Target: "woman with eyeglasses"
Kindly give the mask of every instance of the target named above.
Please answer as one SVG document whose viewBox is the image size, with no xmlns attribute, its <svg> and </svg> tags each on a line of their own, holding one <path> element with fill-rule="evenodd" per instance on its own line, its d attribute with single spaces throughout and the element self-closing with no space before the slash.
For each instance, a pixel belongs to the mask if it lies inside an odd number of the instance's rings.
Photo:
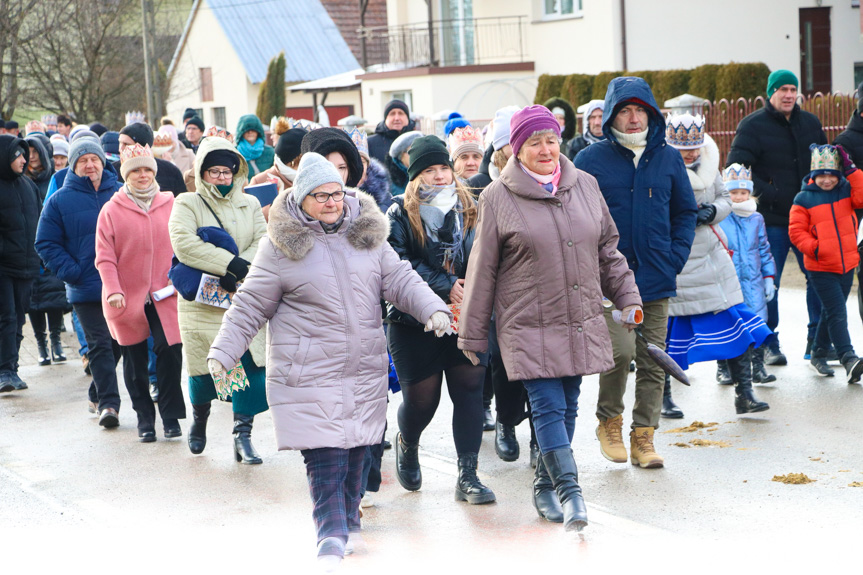
<svg viewBox="0 0 863 575">
<path fill-rule="evenodd" d="M 175 256 L 181 263 L 210 275 L 219 277 L 219 284 L 228 293 L 236 292 L 238 283 L 245 279 L 261 238 L 266 235 L 266 225 L 259 202 L 253 195 L 243 193 L 248 171 L 246 162 L 230 141 L 219 137 L 207 137 L 202 142 L 197 153 L 195 166 L 196 192 L 179 195 L 175 200 L 169 224 L 170 237 Z M 189 379 L 189 394 L 193 409 L 193 423 L 188 434 L 189 449 L 195 454 L 202 453 L 206 445 L 206 428 L 212 401 L 218 397 L 215 384 L 207 368 L 207 353 L 219 330 L 226 309 L 180 298 L 178 304 L 179 324 Z M 234 452 L 236 460 L 245 464 L 258 464 L 262 461 L 251 442 L 250 436 L 255 415 L 268 409 L 265 387 L 265 338 L 262 332 L 251 339 L 238 358 L 248 380 L 248 387 L 233 391 L 230 399 L 234 418 Z M 222 229 L 236 244 L 236 253 L 205 241 L 198 234 L 199 228 Z"/>
<path fill-rule="evenodd" d="M 452 431 L 458 459 L 458 478 L 455 491 L 456 500 L 476 504 L 495 502 L 495 494 L 477 478 L 477 460 L 483 432 L 483 403 L 482 394 L 488 354 L 483 354 L 477 365 L 472 365 L 457 347 L 457 334 L 451 333 L 437 340 L 425 332 L 421 319 L 391 300 L 388 309 L 388 343 L 402 390 L 403 402 L 398 411 L 398 428 L 396 454 L 397 479 L 409 491 L 418 491 L 423 483 L 418 456 L 420 436 L 431 421 L 439 404 L 445 373 L 448 392 L 453 404 Z M 395 198 L 387 213 L 391 226 L 389 242 L 402 259 L 408 261 L 436 294 L 455 309 L 462 303 L 465 287 L 465 275 L 473 243 L 477 217 L 476 203 L 467 188 L 456 178 L 449 152 L 437 136 L 426 136 L 414 140 L 409 153 L 409 182 L 403 195 Z"/>
<path fill-rule="evenodd" d="M 239 358 L 260 328 L 267 323 L 269 363 L 267 389 L 279 450 L 300 450 L 305 461 L 317 532 L 318 558 L 325 570 L 335 566 L 359 541 L 360 522 L 359 509 L 363 459 L 367 446 L 381 443 L 386 421 L 388 379 L 388 361 L 379 300 L 390 300 L 441 336 L 450 323 L 448 308 L 387 243 L 388 222 L 372 197 L 356 189 L 345 189 L 338 169 L 323 156 L 312 151 L 302 157 L 293 187 L 279 195 L 271 208 L 267 234 L 260 243 L 248 275 L 222 322 L 222 327 L 209 352 L 209 370 L 219 378 Z"/>
</svg>

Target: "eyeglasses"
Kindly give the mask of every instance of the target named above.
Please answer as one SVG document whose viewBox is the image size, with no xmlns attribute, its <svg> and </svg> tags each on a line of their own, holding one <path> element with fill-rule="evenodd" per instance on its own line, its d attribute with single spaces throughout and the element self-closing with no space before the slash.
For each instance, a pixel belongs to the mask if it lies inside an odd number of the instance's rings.
<svg viewBox="0 0 863 575">
<path fill-rule="evenodd" d="M 318 203 L 326 203 L 331 197 L 335 202 L 339 202 L 343 200 L 345 196 L 345 192 L 342 190 L 331 193 L 326 193 L 322 192 L 310 194 Z"/>
<path fill-rule="evenodd" d="M 233 172 L 229 170 L 207 169 L 207 173 L 211 178 L 216 179 L 228 178 L 232 178 Z"/>
</svg>

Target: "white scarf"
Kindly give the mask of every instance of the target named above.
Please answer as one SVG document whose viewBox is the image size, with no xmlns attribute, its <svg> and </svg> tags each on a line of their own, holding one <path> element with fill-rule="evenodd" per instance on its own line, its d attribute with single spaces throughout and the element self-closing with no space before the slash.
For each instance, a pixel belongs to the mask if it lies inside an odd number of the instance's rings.
<svg viewBox="0 0 863 575">
<path fill-rule="evenodd" d="M 292 168 L 288 166 L 275 154 L 274 160 L 275 164 L 281 175 L 291 182 L 293 183 L 295 178 L 298 172 Z"/>
<path fill-rule="evenodd" d="M 635 156 L 633 157 L 634 164 L 637 168 L 640 158 L 646 148 L 649 126 L 644 131 L 630 134 L 618 131 L 611 126 L 611 131 L 620 144 L 634 152 Z"/>
<path fill-rule="evenodd" d="M 752 198 L 742 202 L 733 202 L 731 207 L 734 214 L 735 214 L 742 218 L 747 218 L 754 214 L 757 208 L 756 201 Z"/>
<path fill-rule="evenodd" d="M 455 182 L 445 186 L 430 186 L 422 185 L 420 193 L 420 198 L 425 197 L 423 204 L 434 207 L 446 214 L 454 208 L 458 200 Z"/>
</svg>

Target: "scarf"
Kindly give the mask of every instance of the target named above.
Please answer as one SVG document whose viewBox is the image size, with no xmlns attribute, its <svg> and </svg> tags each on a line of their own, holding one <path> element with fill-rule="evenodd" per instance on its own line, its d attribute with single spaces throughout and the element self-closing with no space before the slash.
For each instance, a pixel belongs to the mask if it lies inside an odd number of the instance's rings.
<svg viewBox="0 0 863 575">
<path fill-rule="evenodd" d="M 337 221 L 331 224 L 316 219 L 312 217 L 300 206 L 300 211 L 305 220 L 310 223 L 317 222 L 321 227 L 325 234 L 332 234 L 337 232 L 340 228 L 344 221 L 347 210 L 347 206 L 346 205 Z"/>
<path fill-rule="evenodd" d="M 757 208 L 756 201 L 752 198 L 742 202 L 734 202 L 731 207 L 734 214 L 735 214 L 742 218 L 747 218 L 754 214 Z"/>
<path fill-rule="evenodd" d="M 228 193 L 230 193 L 233 188 L 233 184 L 227 184 L 223 185 L 217 184 L 215 186 L 217 190 L 222 196 L 222 197 L 226 197 Z"/>
<path fill-rule="evenodd" d="M 154 179 L 150 186 L 143 190 L 139 190 L 131 186 L 128 182 L 124 184 L 123 189 L 129 198 L 140 208 L 146 213 L 148 212 L 155 196 L 159 191 L 159 186 L 154 177 Z"/>
<path fill-rule="evenodd" d="M 589 129 L 584 132 L 583 136 L 586 141 L 590 144 L 596 143 L 605 139 L 604 136 L 597 137 L 592 134 Z"/>
<path fill-rule="evenodd" d="M 293 183 L 298 172 L 292 168 L 288 167 L 276 154 L 274 157 L 274 162 L 277 168 L 282 176 L 289 181 Z"/>
<path fill-rule="evenodd" d="M 611 131 L 619 143 L 628 149 L 634 152 L 635 155 L 633 159 L 635 167 L 637 168 L 640 158 L 644 151 L 647 143 L 647 138 L 649 127 L 641 132 L 629 134 L 617 130 L 611 126 Z"/>
<path fill-rule="evenodd" d="M 560 164 L 557 165 L 552 173 L 548 175 L 541 175 L 534 172 L 525 167 L 520 161 L 519 165 L 523 171 L 538 183 L 539 185 L 553 196 L 556 195 L 561 174 Z"/>
<path fill-rule="evenodd" d="M 421 203 L 419 207 L 420 215 L 427 238 L 439 244 L 442 254 L 444 268 L 451 272 L 454 262 L 463 258 L 463 220 L 454 182 L 446 186 L 432 186 L 422 185 L 418 192 Z M 448 217 L 452 213 L 452 225 L 447 228 L 444 227 Z"/>
<path fill-rule="evenodd" d="M 263 154 L 264 148 L 264 142 L 263 138 L 259 137 L 254 144 L 250 144 L 243 137 L 237 146 L 237 149 L 247 161 L 253 161 L 258 159 Z"/>
</svg>

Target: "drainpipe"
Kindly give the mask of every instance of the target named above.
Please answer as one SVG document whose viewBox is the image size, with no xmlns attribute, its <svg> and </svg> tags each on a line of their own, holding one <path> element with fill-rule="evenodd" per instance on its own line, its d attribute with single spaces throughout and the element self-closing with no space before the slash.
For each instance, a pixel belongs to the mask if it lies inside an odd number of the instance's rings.
<svg viewBox="0 0 863 575">
<path fill-rule="evenodd" d="M 626 26 L 626 19 L 625 0 L 620 0 L 621 35 L 622 53 L 622 70 L 624 71 L 628 69 L 627 56 Z"/>
</svg>

